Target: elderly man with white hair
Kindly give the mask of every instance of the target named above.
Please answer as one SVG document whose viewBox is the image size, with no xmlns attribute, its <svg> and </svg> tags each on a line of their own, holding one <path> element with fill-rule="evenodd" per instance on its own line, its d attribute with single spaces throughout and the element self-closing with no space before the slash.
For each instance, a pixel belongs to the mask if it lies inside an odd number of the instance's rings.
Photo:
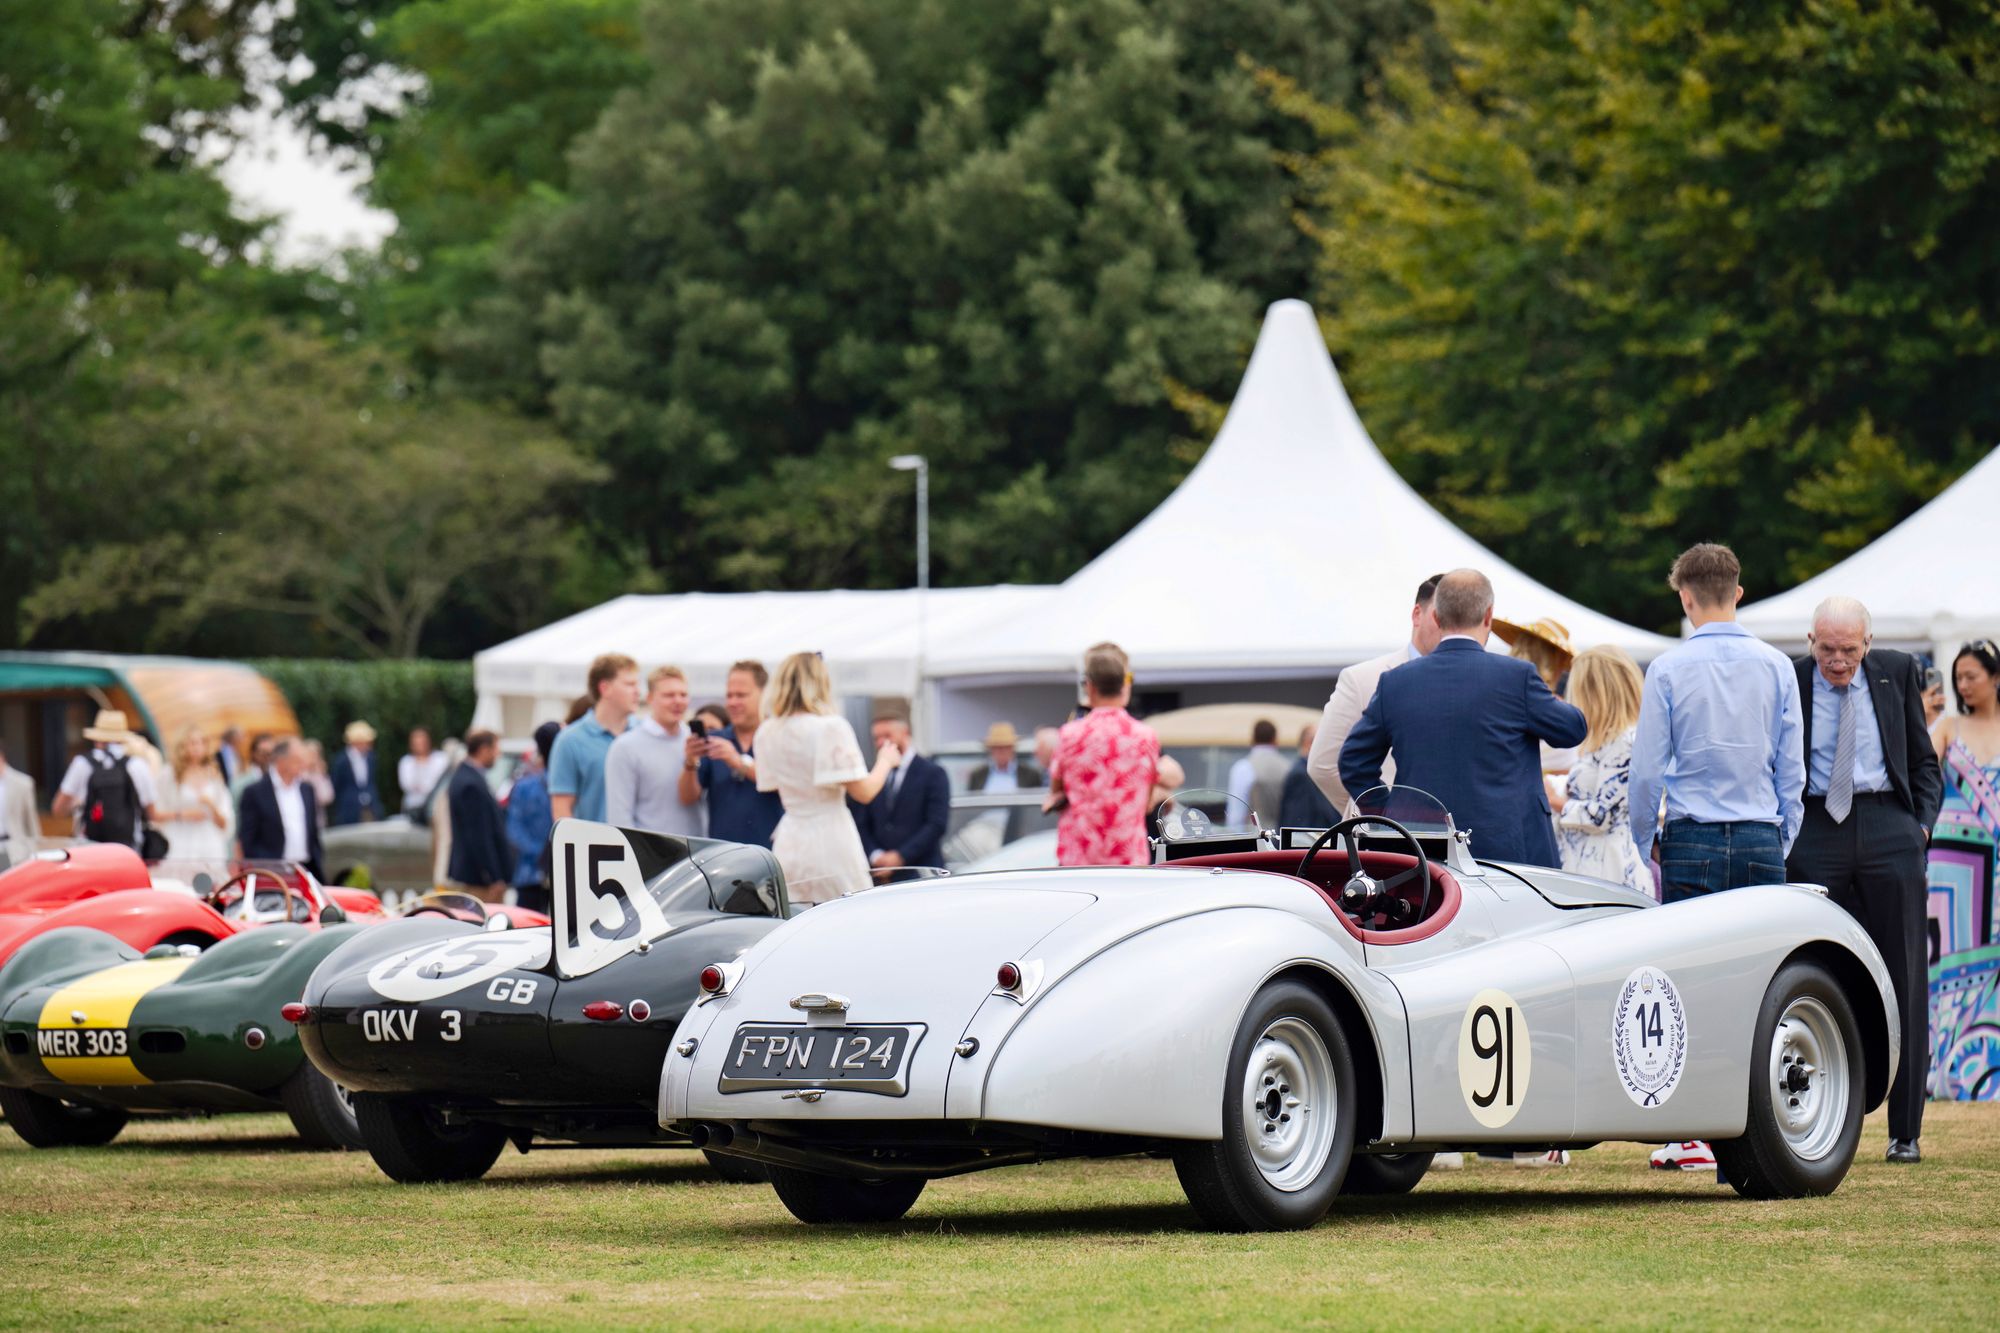
<svg viewBox="0 0 2000 1333">
<path fill-rule="evenodd" d="M 1795 661 L 1804 716 L 1806 775 L 1803 826 L 1786 860 L 1790 879 L 1826 885 L 1831 897 L 1863 925 L 1885 959 L 1896 990 L 1902 1025 L 1902 1059 L 1888 1098 L 1889 1162 L 1920 1162 L 1918 1142 L 1929 1071 L 1926 909 L 1926 847 L 1941 801 L 1942 773 L 1924 725 L 1921 672 L 1910 654 L 1872 647 L 1872 622 L 1867 608 L 1851 597 L 1829 597 L 1816 608 L 1807 655 Z"/>
</svg>

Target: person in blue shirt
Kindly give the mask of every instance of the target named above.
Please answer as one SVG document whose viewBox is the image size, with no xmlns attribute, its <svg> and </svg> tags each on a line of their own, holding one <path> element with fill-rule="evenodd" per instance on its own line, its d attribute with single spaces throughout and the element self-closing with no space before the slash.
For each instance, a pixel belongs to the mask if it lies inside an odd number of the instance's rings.
<svg viewBox="0 0 2000 1333">
<path fill-rule="evenodd" d="M 544 857 L 552 829 L 552 816 L 546 770 L 554 742 L 562 727 L 551 720 L 536 728 L 534 738 L 540 766 L 529 768 L 514 779 L 507 801 L 507 836 L 516 854 L 516 868 L 513 880 L 518 905 L 532 910 L 549 912 L 551 900 Z"/>
<path fill-rule="evenodd" d="M 677 794 L 684 805 L 694 805 L 707 796 L 709 838 L 769 847 L 784 810 L 778 793 L 757 791 L 754 739 L 762 721 L 763 692 L 768 682 L 768 672 L 760 662 L 747 660 L 735 663 L 726 676 L 724 704 L 731 725 L 702 737 L 689 736 Z"/>
<path fill-rule="evenodd" d="M 1655 659 L 1647 672 L 1632 760 L 1630 793 L 1633 835 L 1642 860 L 1652 854 L 1657 837 L 1663 900 L 1671 902 L 1753 884 L 1786 882 L 1785 858 L 1802 825 L 1805 779 L 1802 714 L 1796 673 L 1789 659 L 1736 624 L 1736 607 L 1742 596 L 1739 561 L 1727 546 L 1703 542 L 1679 555 L 1668 577 L 1694 630 L 1684 642 Z M 1667 810 L 1663 833 L 1657 814 L 1663 794 Z"/>
<path fill-rule="evenodd" d="M 587 677 L 587 695 L 595 701 L 593 708 L 563 730 L 551 750 L 549 782 L 552 815 L 555 820 L 572 817 L 601 822 L 605 815 L 605 761 L 612 744 L 624 733 L 640 706 L 641 690 L 637 662 L 623 654 L 603 654 L 593 661 Z"/>
</svg>

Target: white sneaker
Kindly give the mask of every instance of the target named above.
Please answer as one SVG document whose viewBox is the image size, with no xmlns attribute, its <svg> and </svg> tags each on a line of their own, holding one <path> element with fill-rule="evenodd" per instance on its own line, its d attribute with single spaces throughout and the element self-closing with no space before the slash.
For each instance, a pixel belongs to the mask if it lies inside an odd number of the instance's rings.
<svg viewBox="0 0 2000 1333">
<path fill-rule="evenodd" d="M 1567 1166 L 1570 1161 L 1570 1153 L 1565 1150 L 1550 1150 L 1542 1153 L 1524 1152 L 1514 1154 L 1513 1162 L 1516 1167 L 1538 1168 Z"/>
<path fill-rule="evenodd" d="M 1716 1169 L 1716 1161 L 1709 1144 L 1703 1141 L 1686 1141 L 1667 1144 L 1651 1153 L 1650 1165 L 1653 1169 L 1666 1170 L 1700 1171 Z"/>
<path fill-rule="evenodd" d="M 1434 1156 L 1426 1171 L 1453 1171 L 1462 1170 L 1464 1166 L 1464 1154 L 1460 1152 L 1438 1152 Z"/>
</svg>

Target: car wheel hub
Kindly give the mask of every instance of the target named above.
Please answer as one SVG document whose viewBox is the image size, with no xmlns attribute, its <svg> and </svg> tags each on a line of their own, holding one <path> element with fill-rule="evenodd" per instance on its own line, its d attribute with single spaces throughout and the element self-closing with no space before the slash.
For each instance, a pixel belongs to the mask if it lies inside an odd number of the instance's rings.
<svg viewBox="0 0 2000 1333">
<path fill-rule="evenodd" d="M 1789 1003 L 1774 1032 L 1769 1069 L 1777 1124 L 1791 1150 L 1803 1160 L 1819 1160 L 1831 1151 L 1844 1130 L 1850 1089 L 1849 1070 L 1844 1038 L 1829 1008 L 1815 996 L 1802 996 Z"/>
<path fill-rule="evenodd" d="M 1318 1177 L 1329 1155 L 1335 1127 L 1334 1118 L 1324 1110 L 1336 1105 L 1332 1061 L 1319 1034 L 1305 1021 L 1285 1016 L 1272 1022 L 1257 1041 L 1247 1065 L 1243 1088 L 1244 1124 L 1251 1156 L 1266 1182 L 1289 1193 L 1307 1187 Z"/>
</svg>

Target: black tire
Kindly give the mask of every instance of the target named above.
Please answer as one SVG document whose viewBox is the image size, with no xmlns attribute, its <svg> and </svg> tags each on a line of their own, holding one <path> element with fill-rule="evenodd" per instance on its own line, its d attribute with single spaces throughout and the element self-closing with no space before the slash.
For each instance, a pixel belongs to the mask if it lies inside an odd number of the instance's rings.
<svg viewBox="0 0 2000 1333">
<path fill-rule="evenodd" d="M 704 1149 L 703 1154 L 709 1166 L 722 1181 L 733 1184 L 765 1184 L 770 1178 L 764 1165 L 751 1159 L 719 1153 Z"/>
<path fill-rule="evenodd" d="M 1850 1168 L 1859 1141 L 1866 1084 L 1864 1049 L 1852 1005 L 1833 976 L 1817 963 L 1798 959 L 1780 969 L 1768 989 L 1758 1015 L 1750 1062 L 1748 1117 L 1743 1137 L 1711 1143 L 1720 1169 L 1739 1194 L 1754 1199 L 1787 1199 L 1831 1194 Z M 1786 1031 L 1815 1039 L 1820 1053 L 1812 1076 L 1802 1076 L 1803 1087 L 1780 1086 L 1774 1071 L 1787 1068 L 1788 1042 L 1778 1027 L 1789 1011 L 1795 1016 Z M 1796 1095 L 1819 1097 L 1811 1131 L 1787 1131 L 1779 1103 Z"/>
<path fill-rule="evenodd" d="M 303 1143 L 310 1148 L 341 1151 L 358 1150 L 365 1146 L 352 1101 L 334 1082 L 309 1063 L 302 1061 L 301 1066 L 280 1088 L 280 1099 Z"/>
<path fill-rule="evenodd" d="M 896 1221 L 906 1214 L 923 1191 L 926 1181 L 921 1178 L 895 1178 L 877 1181 L 867 1181 L 831 1176 L 773 1165 L 767 1168 L 771 1183 L 780 1200 L 797 1219 L 808 1224 L 883 1223 Z"/>
<path fill-rule="evenodd" d="M 1344 1195 L 1388 1196 L 1408 1193 L 1420 1183 L 1434 1158 L 1435 1153 L 1401 1153 L 1397 1154 L 1356 1154 L 1351 1158 L 1340 1192 Z"/>
<path fill-rule="evenodd" d="M 1220 1141 L 1188 1143 L 1174 1151 L 1175 1168 L 1187 1197 L 1205 1224 L 1218 1230 L 1251 1231 L 1310 1228 L 1324 1216 L 1340 1189 L 1350 1163 L 1359 1098 L 1349 1045 L 1339 1021 L 1322 995 L 1297 982 L 1279 982 L 1266 986 L 1252 1001 L 1236 1032 L 1226 1072 L 1222 1109 L 1223 1136 Z M 1267 1033 L 1281 1023 L 1296 1030 L 1284 1049 L 1307 1050 L 1307 1029 L 1323 1049 L 1325 1072 L 1330 1075 L 1331 1107 L 1307 1104 L 1307 1114 L 1332 1114 L 1334 1122 L 1321 1148 L 1301 1147 L 1291 1164 L 1274 1167 L 1300 1176 L 1282 1185 L 1275 1183 L 1253 1153 L 1250 1134 L 1276 1133 L 1282 1139 L 1291 1114 L 1281 1096 L 1292 1089 L 1259 1070 L 1254 1076 L 1249 1064 Z M 1251 1078 L 1273 1084 L 1255 1103 L 1249 1100 Z M 1292 1130 L 1311 1141 L 1321 1132 Z"/>
<path fill-rule="evenodd" d="M 8 1124 L 23 1141 L 36 1148 L 103 1145 L 115 1138 L 129 1120 L 128 1113 L 119 1109 L 69 1103 L 24 1089 L 0 1086 L 0 1109 Z"/>
<path fill-rule="evenodd" d="M 448 1126 L 417 1099 L 357 1093 L 352 1097 L 362 1140 L 379 1169 L 401 1184 L 473 1180 L 482 1177 L 493 1165 L 507 1141 L 502 1127 L 480 1121 Z"/>
</svg>

